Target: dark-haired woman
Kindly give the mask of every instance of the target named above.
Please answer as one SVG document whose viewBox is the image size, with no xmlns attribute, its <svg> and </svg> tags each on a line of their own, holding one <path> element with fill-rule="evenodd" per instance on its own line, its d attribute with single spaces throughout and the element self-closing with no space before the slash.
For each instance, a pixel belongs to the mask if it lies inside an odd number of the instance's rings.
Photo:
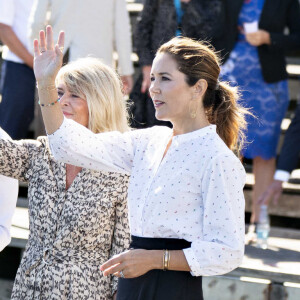
<svg viewBox="0 0 300 300">
<path fill-rule="evenodd" d="M 258 222 L 260 207 L 257 202 L 259 197 L 272 182 L 275 170 L 275 163 L 277 146 L 280 134 L 280 126 L 289 102 L 289 97 L 285 56 L 287 50 L 300 49 L 300 13 L 299 0 L 226 0 L 224 9 L 222 13 L 224 22 L 222 28 L 220 39 L 215 41 L 215 46 L 223 51 L 226 60 L 222 68 L 222 78 L 238 84 L 243 93 L 242 97 L 246 107 L 251 109 L 256 118 L 251 117 L 247 119 L 248 126 L 247 131 L 247 144 L 242 153 L 245 158 L 253 160 L 253 171 L 255 179 L 252 202 L 251 230 L 255 230 L 254 225 Z M 255 235 L 249 234 L 248 241 L 255 241 Z M 287 26 L 289 30 L 285 32 Z"/>
<path fill-rule="evenodd" d="M 241 130 L 245 124 L 243 116 L 244 111 L 237 103 L 236 90 L 218 80 L 220 70 L 217 55 L 205 45 L 186 38 L 175 38 L 160 47 L 152 65 L 150 93 L 156 109 L 156 117 L 160 120 L 167 120 L 173 123 L 173 129 L 166 127 L 156 127 L 124 133 L 113 132 L 94 134 L 64 117 L 59 106 L 55 104 L 56 92 L 39 90 L 40 101 L 44 105 L 51 105 L 46 108 L 42 107 L 43 115 L 53 153 L 57 159 L 77 165 L 89 166 L 97 170 L 108 170 L 130 174 L 129 199 L 129 216 L 132 239 L 131 250 L 116 256 L 101 266 L 104 275 L 113 274 L 120 277 L 118 288 L 117 299 L 138 300 L 156 299 L 189 300 L 203 299 L 201 275 L 214 275 L 226 273 L 240 265 L 244 251 L 244 203 L 243 188 L 245 180 L 245 171 L 239 160 L 230 149 L 235 148 Z M 60 66 L 62 55 L 59 49 L 63 43 L 61 38 L 50 61 L 40 53 L 39 43 L 35 40 L 35 64 L 34 69 L 38 83 L 42 83 L 45 88 L 53 84 L 52 79 Z M 41 40 L 41 50 L 48 46 Z"/>
</svg>

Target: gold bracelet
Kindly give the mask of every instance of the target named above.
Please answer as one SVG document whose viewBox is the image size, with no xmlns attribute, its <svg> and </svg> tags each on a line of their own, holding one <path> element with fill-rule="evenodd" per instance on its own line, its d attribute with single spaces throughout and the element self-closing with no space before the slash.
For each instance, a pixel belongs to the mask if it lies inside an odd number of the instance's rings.
<svg viewBox="0 0 300 300">
<path fill-rule="evenodd" d="M 40 101 L 38 101 L 38 104 L 42 107 L 49 107 L 54 105 L 59 102 L 60 98 L 57 99 L 57 100 L 51 103 L 47 104 L 40 103 Z"/>
<path fill-rule="evenodd" d="M 164 255 L 163 264 L 164 262 L 163 266 L 163 270 L 165 271 L 168 270 L 169 262 L 169 250 L 164 250 L 164 254 L 163 257 Z"/>
<path fill-rule="evenodd" d="M 167 270 L 169 270 L 170 262 L 171 253 L 168 249 L 168 257 L 167 266 Z"/>
<path fill-rule="evenodd" d="M 165 251 L 167 250 L 163 250 L 163 270 L 165 270 Z"/>
</svg>

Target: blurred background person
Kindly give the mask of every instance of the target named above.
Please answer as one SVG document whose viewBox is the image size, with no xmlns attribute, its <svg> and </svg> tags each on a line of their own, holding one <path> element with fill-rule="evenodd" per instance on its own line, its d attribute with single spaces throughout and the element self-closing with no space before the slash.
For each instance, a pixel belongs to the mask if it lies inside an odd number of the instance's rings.
<svg viewBox="0 0 300 300">
<path fill-rule="evenodd" d="M 248 116 L 247 144 L 242 154 L 245 158 L 253 160 L 253 171 L 255 179 L 255 184 L 253 190 L 251 224 L 258 223 L 260 207 L 257 200 L 273 180 L 275 168 L 276 151 L 281 128 L 281 123 L 289 103 L 289 98 L 285 54 L 286 50 L 296 49 L 300 47 L 300 9 L 298 0 L 225 0 L 220 19 L 223 23 L 223 34 L 213 41 L 217 50 L 222 50 L 225 63 L 222 69 L 223 80 L 224 78 L 241 87 L 244 106 L 248 107 L 257 118 Z M 288 32 L 284 31 L 288 26 Z M 251 229 L 253 232 L 254 224 Z"/>
<path fill-rule="evenodd" d="M 0 208 L 1 206 L 0 213 L 0 252 L 10 243 L 11 239 L 10 231 L 12 219 L 15 210 L 18 194 L 18 182 L 17 180 L 0 175 Z M 0 131 L 0 139 L 9 139 L 9 136 L 5 133 Z"/>
<path fill-rule="evenodd" d="M 131 59 L 132 48 L 131 41 L 131 33 L 130 22 L 125 0 L 88 0 L 84 1 L 78 0 L 34 0 L 33 10 L 30 19 L 29 34 L 31 45 L 33 40 L 39 36 L 39 31 L 47 25 L 52 25 L 55 38 L 57 38 L 61 30 L 67 31 L 64 54 L 69 50 L 69 61 L 74 61 L 75 59 L 89 55 L 99 58 L 105 63 L 111 66 L 115 66 L 114 52 L 118 54 L 117 67 L 123 83 L 124 92 L 127 94 L 131 91 L 133 84 L 132 74 L 134 73 L 133 66 Z"/>
<path fill-rule="evenodd" d="M 27 137 L 28 128 L 34 117 L 34 104 L 35 82 L 34 74 L 32 69 L 33 65 L 33 57 L 29 50 L 29 46 L 27 36 L 27 32 L 28 20 L 32 6 L 33 0 L 22 1 L 20 0 L 0 0 L 0 39 L 4 45 L 2 55 L 3 62 L 2 63 L 0 87 L 0 92 L 2 95 L 2 100 L 0 100 L 0 126 L 14 139 L 19 139 Z"/>
<path fill-rule="evenodd" d="M 111 299 L 117 288 L 117 278 L 104 277 L 99 266 L 110 257 L 126 250 L 129 245 L 129 232 L 127 216 L 127 197 L 128 175 L 111 172 L 100 172 L 67 164 L 56 162 L 51 154 L 47 137 L 40 137 L 36 140 L 24 140 L 18 141 L 3 139 L 4 132 L 0 127 L 0 173 L 28 183 L 29 217 L 29 236 L 23 257 L 16 276 L 11 299 L 19 300 L 46 299 L 89 299 L 106 300 Z M 110 131 L 127 131 L 128 127 L 120 81 L 114 71 L 95 58 L 84 58 L 62 67 L 56 79 L 56 86 L 50 87 L 57 91 L 59 104 L 62 108 L 65 117 L 81 124 L 95 133 Z M 1 213 L 9 215 L 11 210 L 8 206 L 1 209 Z"/>
<path fill-rule="evenodd" d="M 272 199 L 276 205 L 282 193 L 282 183 L 288 181 L 291 173 L 296 167 L 299 160 L 300 148 L 300 104 L 298 104 L 296 112 L 294 117 L 285 135 L 285 138 L 277 164 L 277 169 L 275 173 L 273 182 L 269 186 L 266 191 L 262 194 L 259 200 L 259 203 L 269 204 Z"/>
<path fill-rule="evenodd" d="M 218 19 L 221 9 L 222 0 L 167 0 L 163 1 L 157 0 L 145 0 L 143 9 L 139 17 L 136 29 L 134 41 L 139 59 L 139 64 L 141 68 L 141 74 L 136 80 L 133 91 L 130 96 L 133 102 L 131 110 L 133 119 L 132 126 L 136 128 L 144 128 L 156 125 L 164 125 L 171 126 L 170 122 L 160 121 L 155 118 L 155 110 L 148 91 L 150 84 L 150 72 L 153 59 L 157 50 L 161 45 L 175 36 L 184 36 L 197 39 L 205 40 L 209 40 L 218 33 Z"/>
</svg>

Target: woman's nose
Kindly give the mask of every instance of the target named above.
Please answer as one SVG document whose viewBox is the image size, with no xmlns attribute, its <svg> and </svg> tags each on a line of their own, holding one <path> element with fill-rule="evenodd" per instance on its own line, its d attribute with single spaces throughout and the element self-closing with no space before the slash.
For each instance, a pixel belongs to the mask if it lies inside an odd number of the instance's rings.
<svg viewBox="0 0 300 300">
<path fill-rule="evenodd" d="M 159 88 L 158 80 L 154 79 L 152 79 L 151 82 L 149 89 L 149 92 L 152 93 L 159 93 L 160 89 Z"/>
<path fill-rule="evenodd" d="M 69 104 L 67 99 L 68 98 L 64 96 L 66 95 L 62 95 L 60 98 L 59 103 L 63 106 L 67 106 Z"/>
</svg>

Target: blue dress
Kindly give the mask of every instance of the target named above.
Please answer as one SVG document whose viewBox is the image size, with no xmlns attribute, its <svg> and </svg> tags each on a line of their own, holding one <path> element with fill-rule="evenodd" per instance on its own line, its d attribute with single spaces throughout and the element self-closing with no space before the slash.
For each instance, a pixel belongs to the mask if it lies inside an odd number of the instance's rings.
<svg viewBox="0 0 300 300">
<path fill-rule="evenodd" d="M 229 58 L 223 66 L 221 72 L 222 80 L 226 80 L 230 81 L 231 85 L 238 85 L 242 95 L 242 103 L 245 107 L 250 108 L 252 113 L 257 117 L 247 117 L 248 126 L 246 134 L 246 144 L 242 152 L 244 157 L 249 158 L 261 157 L 265 159 L 276 157 L 276 150 L 280 133 L 280 126 L 289 102 L 288 84 L 286 80 L 271 84 L 264 81 L 258 55 L 257 47 L 251 45 L 245 40 L 245 36 L 243 32 L 243 23 L 249 22 L 259 21 L 264 2 L 264 0 L 245 0 L 239 16 L 238 25 L 240 29 L 238 40 Z"/>
</svg>

